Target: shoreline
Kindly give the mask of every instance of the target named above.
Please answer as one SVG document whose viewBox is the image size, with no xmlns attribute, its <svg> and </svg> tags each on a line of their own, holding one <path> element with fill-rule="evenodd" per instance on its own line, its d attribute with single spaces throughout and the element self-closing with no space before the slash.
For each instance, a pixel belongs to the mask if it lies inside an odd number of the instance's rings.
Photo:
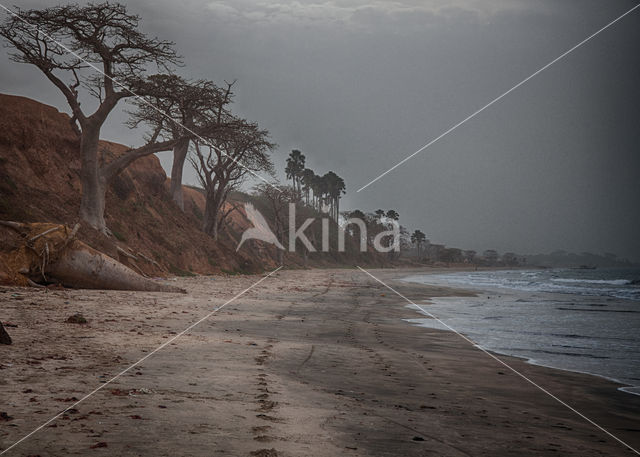
<svg viewBox="0 0 640 457">
<path fill-rule="evenodd" d="M 574 373 L 584 374 L 597 377 L 611 382 L 617 385 L 616 390 L 632 395 L 640 396 L 640 383 L 635 385 L 614 377 L 595 372 L 560 366 L 551 362 L 545 362 L 531 357 L 493 348 L 486 347 L 484 348 L 497 355 L 517 358 L 523 360 L 527 363 L 532 365 Z M 472 285 L 454 284 L 448 285 L 444 282 L 440 281 L 430 282 L 432 283 L 412 281 L 406 280 L 412 276 L 406 276 L 395 278 L 395 280 L 414 284 L 424 284 L 430 286 L 440 286 L 451 287 L 452 290 L 457 290 L 462 291 L 466 294 L 470 292 L 474 294 L 473 298 L 478 298 L 483 295 L 493 295 L 500 294 L 517 298 L 530 295 L 532 292 L 523 291 L 519 289 L 497 286 L 482 288 Z M 575 296 L 581 298 L 585 298 L 586 296 L 569 293 L 549 292 L 538 292 L 550 297 L 562 297 L 562 298 Z M 411 325 L 454 333 L 453 331 L 445 328 L 435 328 L 423 325 L 419 322 L 409 322 Z M 432 273 L 426 271 L 421 273 L 428 276 L 432 274 L 443 275 L 447 274 L 446 270 Z M 606 300 L 610 297 L 588 296 L 589 298 Z M 431 317 L 419 310 L 415 310 L 427 318 Z M 428 301 L 432 302 L 440 297 L 432 297 Z M 465 270 L 461 269 L 449 273 L 454 273 Z"/>
<path fill-rule="evenodd" d="M 634 386 L 621 381 L 621 380 L 596 373 L 561 367 L 540 362 L 535 359 L 494 349 L 489 349 L 485 347 L 487 351 L 500 356 L 522 360 L 524 362 L 531 365 L 550 369 L 596 377 L 610 382 L 615 385 L 611 387 L 619 391 L 632 395 L 640 396 L 640 392 L 627 391 L 626 389 L 640 389 L 640 386 Z M 441 329 L 423 326 L 417 322 L 410 322 L 409 320 L 405 320 L 408 324 L 431 330 L 448 332 L 456 334 L 454 332 L 445 328 Z"/>
<path fill-rule="evenodd" d="M 402 320 L 416 316 L 398 298 L 357 270 L 282 270 L 78 405 L 10 451 L 7 455 L 132 455 L 346 456 L 436 455 L 447 456 L 632 455 L 623 446 L 500 366 L 454 334 L 412 326 Z M 0 448 L 5 448 L 121 371 L 260 278 L 256 276 L 181 278 L 173 283 L 190 290 L 188 295 L 107 291 L 1 288 L 2 320 L 18 326 L 8 328 L 15 344 L 0 347 L 0 390 L 8 401 L 1 408 L 12 420 L 0 421 Z M 640 445 L 640 432 L 632 427 L 640 421 L 640 398 L 611 389 L 612 383 L 592 376 L 532 365 L 507 355 L 510 364 L 637 449 Z M 408 284 L 392 279 L 408 270 L 371 270 L 415 302 L 438 295 L 471 294 L 445 287 Z M 89 322 L 83 325 L 65 323 L 67 316 L 80 311 Z"/>
<path fill-rule="evenodd" d="M 535 366 L 562 371 L 566 372 L 592 376 L 605 380 L 617 385 L 617 387 L 613 386 L 617 390 L 632 395 L 640 396 L 640 392 L 635 392 L 624 390 L 629 388 L 636 389 L 640 388 L 640 386 L 635 386 L 624 383 L 618 379 L 599 374 L 586 371 L 575 370 L 568 368 L 564 368 L 540 362 L 534 359 L 493 349 L 489 349 L 485 347 L 487 351 L 497 355 L 521 360 L 526 363 Z M 417 322 L 413 322 L 409 319 L 404 319 L 409 325 L 413 325 L 422 328 L 431 330 L 448 332 L 456 334 L 452 331 L 447 329 L 441 329 L 423 326 Z"/>
</svg>

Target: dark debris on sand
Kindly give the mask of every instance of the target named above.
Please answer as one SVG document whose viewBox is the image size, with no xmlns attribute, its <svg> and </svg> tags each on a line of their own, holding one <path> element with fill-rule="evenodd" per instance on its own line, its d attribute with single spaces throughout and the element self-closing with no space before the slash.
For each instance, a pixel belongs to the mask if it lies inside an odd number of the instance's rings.
<svg viewBox="0 0 640 457">
<path fill-rule="evenodd" d="M 3 324 L 0 321 L 0 344 L 12 345 L 12 340 L 11 338 L 4 328 Z"/>
</svg>

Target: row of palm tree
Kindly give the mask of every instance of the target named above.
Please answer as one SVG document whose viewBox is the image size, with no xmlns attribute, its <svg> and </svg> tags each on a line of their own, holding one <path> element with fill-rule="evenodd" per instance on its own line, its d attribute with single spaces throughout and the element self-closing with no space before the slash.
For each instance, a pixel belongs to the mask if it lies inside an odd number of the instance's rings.
<svg viewBox="0 0 640 457">
<path fill-rule="evenodd" d="M 306 159 L 305 155 L 299 150 L 292 150 L 286 162 L 287 164 L 285 168 L 286 177 L 292 181 L 292 186 L 295 191 L 300 201 L 304 195 L 305 203 L 315 208 L 320 211 L 327 211 L 333 219 L 337 221 L 339 216 L 339 202 L 341 197 L 345 194 L 346 188 L 344 180 L 334 172 L 330 171 L 322 175 L 318 175 L 311 169 L 305 167 Z"/>
</svg>

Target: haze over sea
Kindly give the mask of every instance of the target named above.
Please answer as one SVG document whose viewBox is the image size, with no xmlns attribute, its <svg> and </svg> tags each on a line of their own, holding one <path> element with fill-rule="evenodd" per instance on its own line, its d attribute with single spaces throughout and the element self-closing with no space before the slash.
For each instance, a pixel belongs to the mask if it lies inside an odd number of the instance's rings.
<svg viewBox="0 0 640 457">
<path fill-rule="evenodd" d="M 430 300 L 426 309 L 444 322 L 485 348 L 494 352 L 526 358 L 532 363 L 562 369 L 593 374 L 617 381 L 626 385 L 622 390 L 640 395 L 640 268 L 628 269 L 600 269 L 588 270 L 570 269 L 463 272 L 433 275 L 415 275 L 404 278 L 403 281 L 453 286 L 478 291 L 478 297 L 444 297 Z M 448 330 L 436 321 L 422 318 L 408 321 L 430 328 Z"/>
</svg>

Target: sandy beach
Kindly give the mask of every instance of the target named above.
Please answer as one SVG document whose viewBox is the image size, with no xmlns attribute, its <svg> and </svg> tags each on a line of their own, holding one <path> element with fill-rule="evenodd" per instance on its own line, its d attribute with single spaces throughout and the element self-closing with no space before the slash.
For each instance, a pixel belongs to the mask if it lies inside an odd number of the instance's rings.
<svg viewBox="0 0 640 457">
<path fill-rule="evenodd" d="M 7 456 L 117 455 L 130 456 L 520 456 L 622 456 L 634 453 L 454 334 L 410 325 L 402 319 L 422 317 L 400 298 L 356 269 L 279 271 L 111 383 L 107 381 L 261 278 L 257 276 L 183 278 L 170 282 L 188 290 L 188 294 L 0 288 L 1 317 L 14 343 L 0 346 L 0 449 L 5 449 L 100 386 L 104 387 L 8 451 Z M 597 377 L 534 366 L 518 359 L 500 356 L 510 365 L 636 449 L 640 448 L 640 397 L 617 391 L 618 385 Z M 371 270 L 413 301 L 466 293 L 452 289 L 394 281 L 410 271 Z M 65 322 L 75 312 L 87 318 L 87 324 Z"/>
</svg>

